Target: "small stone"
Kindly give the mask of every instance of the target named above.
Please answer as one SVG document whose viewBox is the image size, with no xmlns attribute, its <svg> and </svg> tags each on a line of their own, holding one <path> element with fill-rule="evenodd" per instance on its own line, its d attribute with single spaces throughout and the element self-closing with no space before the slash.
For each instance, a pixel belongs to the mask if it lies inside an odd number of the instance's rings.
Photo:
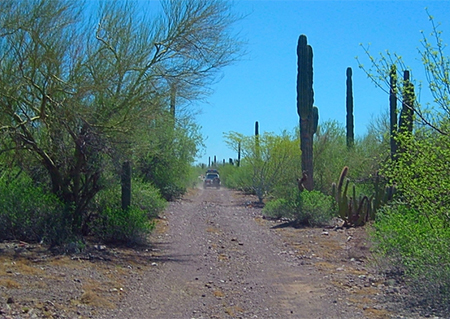
<svg viewBox="0 0 450 319">
<path fill-rule="evenodd" d="M 11 297 L 10 296 L 7 300 L 7 304 L 14 304 L 15 302 L 13 298 Z"/>
</svg>

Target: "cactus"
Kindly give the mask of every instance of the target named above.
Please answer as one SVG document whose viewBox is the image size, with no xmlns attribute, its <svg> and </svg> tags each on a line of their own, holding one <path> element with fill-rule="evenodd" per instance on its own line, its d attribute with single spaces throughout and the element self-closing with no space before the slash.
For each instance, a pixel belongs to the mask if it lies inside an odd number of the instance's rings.
<svg viewBox="0 0 450 319">
<path fill-rule="evenodd" d="M 348 218 L 348 205 L 349 205 L 348 201 L 347 192 L 349 181 L 346 177 L 348 172 L 348 168 L 346 165 L 341 172 L 338 182 L 337 186 L 333 182 L 333 195 L 337 204 L 337 208 L 340 218 L 344 220 L 344 223 Z"/>
<path fill-rule="evenodd" d="M 415 98 L 414 86 L 410 80 L 410 72 L 407 70 L 404 71 L 403 79 L 402 102 L 402 106 L 398 126 L 397 123 L 397 92 L 398 94 L 397 85 L 396 65 L 392 65 L 390 72 L 390 116 L 391 144 L 391 157 L 394 161 L 397 153 L 404 152 L 404 147 L 401 147 L 400 143 L 397 139 L 397 136 L 402 135 L 411 135 L 413 130 L 413 121 Z"/>
<path fill-rule="evenodd" d="M 257 120 L 255 123 L 255 155 L 257 159 L 260 159 L 260 148 L 259 131 L 259 124 Z"/>
<path fill-rule="evenodd" d="M 332 194 L 335 199 L 335 205 L 334 207 L 337 211 L 339 216 L 344 222 L 344 227 L 358 226 L 362 226 L 370 220 L 374 220 L 377 210 L 383 205 L 387 203 L 392 199 L 392 195 L 395 188 L 391 186 L 383 188 L 381 186 L 380 178 L 377 174 L 375 181 L 375 192 L 371 197 L 365 196 L 356 197 L 356 186 L 352 184 L 352 195 L 350 198 L 347 194 L 350 180 L 346 177 L 349 169 L 346 165 L 342 171 L 339 178 L 338 184 L 334 183 L 332 185 Z"/>
<path fill-rule="evenodd" d="M 238 146 L 238 155 L 237 166 L 240 167 L 241 157 L 241 141 L 239 141 Z"/>
<path fill-rule="evenodd" d="M 351 67 L 348 67 L 346 73 L 347 78 L 346 83 L 346 106 L 347 114 L 346 118 L 347 138 L 347 147 L 349 148 L 353 147 L 354 143 L 354 124 L 353 107 L 353 103 L 352 80 L 352 71 Z"/>
<path fill-rule="evenodd" d="M 121 185 L 121 196 L 122 210 L 127 211 L 131 204 L 131 164 L 129 161 L 125 161 L 122 166 Z"/>
<path fill-rule="evenodd" d="M 375 215 L 379 208 L 391 201 L 395 192 L 395 186 L 387 186 L 381 185 L 384 183 L 382 183 L 379 175 L 377 171 L 377 174 L 375 178 L 374 187 L 374 193 L 372 197 L 373 198 L 372 205 L 372 210 L 373 218 Z"/>
<path fill-rule="evenodd" d="M 396 66 L 392 64 L 390 72 L 390 93 L 389 97 L 390 111 L 390 141 L 391 155 L 391 159 L 394 160 L 397 149 L 396 137 L 397 131 L 397 75 Z"/>
<path fill-rule="evenodd" d="M 399 125 L 399 134 L 406 133 L 411 134 L 413 129 L 413 122 L 414 104 L 415 98 L 414 89 L 414 85 L 410 81 L 410 75 L 409 71 L 405 70 L 404 73 L 404 82 L 402 96 L 403 101 L 402 102 L 402 108 L 400 116 Z"/>
<path fill-rule="evenodd" d="M 318 108 L 313 106 L 314 101 L 313 82 L 313 56 L 312 47 L 307 44 L 307 39 L 305 35 L 301 35 L 298 40 L 297 52 L 298 60 L 297 89 L 297 111 L 300 118 L 300 145 L 302 153 L 302 169 L 307 172 L 309 177 L 305 184 L 306 190 L 312 190 L 314 182 L 313 177 L 313 136 L 317 129 L 318 121 Z"/>
</svg>

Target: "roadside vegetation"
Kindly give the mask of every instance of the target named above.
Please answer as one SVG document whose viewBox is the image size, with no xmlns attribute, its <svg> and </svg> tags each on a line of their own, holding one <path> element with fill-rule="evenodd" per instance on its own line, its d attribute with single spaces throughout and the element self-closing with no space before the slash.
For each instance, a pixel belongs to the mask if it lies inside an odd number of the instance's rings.
<svg viewBox="0 0 450 319">
<path fill-rule="evenodd" d="M 84 246 L 86 238 L 109 243 L 139 244 L 144 241 L 167 202 L 180 198 L 188 188 L 197 184 L 206 167 L 192 165 L 204 143 L 190 103 L 206 96 L 222 68 L 238 60 L 242 45 L 230 30 L 237 18 L 232 15 L 229 3 L 217 0 L 162 1 L 160 13 L 148 17 L 140 13 L 139 2 L 108 1 L 97 5 L 66 0 L 50 1 L 39 0 L 17 1 L 0 1 L 0 235 L 0 239 L 42 243 L 53 247 Z M 432 27 L 432 41 L 424 34 L 420 52 L 432 98 L 428 104 L 420 104 L 415 94 L 415 82 L 399 55 L 387 53 L 375 59 L 365 48 L 371 66 L 361 68 L 386 94 L 387 112 L 374 120 L 364 136 L 355 138 L 352 133 L 353 124 L 344 126 L 334 121 L 318 122 L 318 109 L 306 103 L 297 107 L 298 115 L 312 121 L 307 126 L 278 134 L 268 133 L 245 136 L 236 131 L 223 134 L 227 145 L 237 153 L 237 159 L 224 165 L 217 165 L 224 186 L 256 195 L 265 215 L 271 218 L 285 218 L 300 226 L 325 226 L 334 218 L 340 218 L 344 227 L 368 226 L 374 243 L 373 254 L 380 269 L 407 283 L 413 293 L 414 303 L 439 312 L 450 311 L 450 178 L 449 169 L 450 147 L 450 63 L 439 28 L 430 16 Z M 352 118 L 353 105 L 347 100 L 347 118 Z M 311 93 L 312 89 L 304 82 L 299 92 Z M 301 36 L 304 53 L 309 51 L 305 36 Z M 351 94 L 351 73 L 348 69 L 347 88 Z M 311 137 L 302 155 L 302 139 Z M 132 173 L 127 175 L 125 163 L 131 163 Z M 304 153 L 311 150 L 307 160 L 302 165 Z"/>
<path fill-rule="evenodd" d="M 238 59 L 241 45 L 230 29 L 236 19 L 229 4 L 221 1 L 162 1 L 146 16 L 139 1 L 125 1 L 87 2 L 67 0 L 49 1 L 37 0 L 21 1 L 7 0 L 0 2 L 0 194 L 0 240 L 21 240 L 59 246 L 78 244 L 81 248 L 88 236 L 97 240 L 130 244 L 143 242 L 154 224 L 154 219 L 164 208 L 166 202 L 180 197 L 192 182 L 192 164 L 203 143 L 195 117 L 195 111 L 189 108 L 193 101 L 205 97 L 222 68 Z"/>
<path fill-rule="evenodd" d="M 225 133 L 225 139 L 230 147 L 240 154 L 241 161 L 221 168 L 223 181 L 226 186 L 255 194 L 265 204 L 263 212 L 267 217 L 288 219 L 298 225 L 315 226 L 327 225 L 332 218 L 340 217 L 345 227 L 356 227 L 365 225 L 372 238 L 374 262 L 380 271 L 409 286 L 411 299 L 407 301 L 410 306 L 425 308 L 427 313 L 433 312 L 439 315 L 448 313 L 450 301 L 450 214 L 450 180 L 449 175 L 450 137 L 450 59 L 445 53 L 445 46 L 441 31 L 430 15 L 432 29 L 431 40 L 424 34 L 419 52 L 426 72 L 426 80 L 433 100 L 420 103 L 415 94 L 415 86 L 420 79 L 413 79 L 399 55 L 388 53 L 375 58 L 363 47 L 370 63 L 370 67 L 359 66 L 386 95 L 387 112 L 374 120 L 363 137 L 353 137 L 348 128 L 333 121 L 321 123 L 314 133 L 313 153 L 314 189 L 309 191 L 302 185 L 298 185 L 297 179 L 303 177 L 299 151 L 299 132 L 277 136 L 265 133 L 260 136 L 243 136 L 235 132 Z"/>
</svg>

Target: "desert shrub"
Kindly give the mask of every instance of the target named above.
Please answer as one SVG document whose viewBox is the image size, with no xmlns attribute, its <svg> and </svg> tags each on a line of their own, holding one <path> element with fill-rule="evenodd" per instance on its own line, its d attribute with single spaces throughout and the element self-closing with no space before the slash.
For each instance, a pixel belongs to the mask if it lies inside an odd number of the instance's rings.
<svg viewBox="0 0 450 319">
<path fill-rule="evenodd" d="M 151 184 L 139 181 L 140 180 L 134 180 L 132 184 L 132 200 L 135 206 L 139 207 L 141 210 L 146 211 L 148 217 L 151 218 L 157 217 L 159 213 L 160 213 L 165 209 L 167 202 L 163 199 L 161 197 L 159 190 L 152 186 Z"/>
<path fill-rule="evenodd" d="M 373 185 L 371 176 L 375 176 L 380 167 L 380 163 L 389 155 L 389 140 L 384 137 L 388 131 L 388 126 L 384 123 L 384 119 L 389 117 L 381 116 L 374 120 L 367 133 L 362 137 L 356 138 L 352 148 L 348 148 L 346 144 L 346 137 L 345 128 L 335 121 L 326 121 L 320 125 L 314 139 L 314 189 L 330 195 L 332 182 L 336 182 L 343 167 L 346 166 L 350 167 L 349 178 L 356 184 L 358 192 L 369 194 L 373 193 Z"/>
<path fill-rule="evenodd" d="M 403 278 L 407 283 L 418 303 L 437 309 L 449 310 L 450 294 L 450 252 L 448 248 L 450 244 L 450 227 L 435 227 L 434 225 L 441 224 L 445 221 L 439 220 L 439 215 L 426 215 L 403 204 L 396 204 L 385 208 L 377 215 L 372 235 L 375 245 L 375 251 L 383 262 L 383 267 L 390 271 L 395 269 L 395 273 L 404 274 Z"/>
<path fill-rule="evenodd" d="M 118 183 L 107 188 L 101 191 L 94 202 L 95 204 L 91 209 L 99 215 L 91 222 L 91 228 L 95 236 L 106 242 L 110 242 L 130 244 L 137 244 L 145 242 L 147 236 L 153 228 L 154 224 L 152 220 L 166 207 L 166 201 L 162 199 L 158 189 L 148 183 L 133 178 L 132 185 L 131 205 L 127 210 L 123 210 L 121 206 L 121 187 Z"/>
<path fill-rule="evenodd" d="M 130 206 L 126 211 L 120 208 L 110 207 L 105 208 L 101 213 L 100 218 L 97 218 L 94 226 L 96 235 L 105 242 L 132 244 L 130 245 L 145 243 L 147 236 L 154 227 L 154 222 L 149 219 L 146 211 L 134 206 Z"/>
<path fill-rule="evenodd" d="M 30 177 L 23 173 L 14 178 L 9 178 L 4 175 L 0 180 L 0 239 L 5 240 L 19 240 L 31 242 L 42 242 L 54 245 L 58 245 L 63 243 L 71 237 L 71 215 L 68 209 L 59 201 L 55 195 L 46 192 L 40 187 L 35 186 Z"/>
<path fill-rule="evenodd" d="M 165 209 L 167 202 L 162 198 L 158 189 L 150 184 L 137 179 L 132 179 L 132 187 L 131 202 L 132 206 L 136 207 L 146 212 L 147 216 L 150 218 L 154 218 Z M 121 185 L 118 183 L 104 189 L 98 193 L 95 201 L 92 210 L 101 214 L 104 209 L 111 208 L 116 210 L 121 209 Z"/>
<path fill-rule="evenodd" d="M 221 183 L 226 187 L 242 191 L 248 194 L 255 194 L 252 188 L 252 184 L 251 177 L 252 171 L 250 166 L 246 165 L 239 167 L 231 165 L 226 165 L 222 167 L 221 166 L 220 171 Z"/>
<path fill-rule="evenodd" d="M 270 201 L 266 203 L 263 209 L 263 213 L 265 216 L 277 219 L 280 219 L 284 217 L 287 218 L 292 218 L 294 215 L 294 211 L 292 203 L 291 203 L 287 200 L 283 198 L 278 198 Z"/>
<path fill-rule="evenodd" d="M 300 192 L 295 188 L 284 198 L 278 198 L 268 202 L 263 209 L 263 213 L 267 216 L 278 218 L 284 217 L 294 219 L 299 224 L 310 226 L 318 226 L 325 225 L 330 221 L 333 216 L 332 209 L 332 197 L 317 191 L 306 191 Z"/>
<path fill-rule="evenodd" d="M 299 135 L 296 132 L 292 133 L 285 131 L 281 135 L 265 132 L 256 139 L 255 136 L 244 136 L 235 132 L 225 133 L 226 143 L 231 147 L 241 146 L 241 164 L 234 177 L 231 181 L 235 182 L 236 188 L 246 191 L 250 191 L 258 196 L 260 203 L 271 194 L 277 185 L 282 185 L 296 180 L 296 177 L 301 176 L 300 161 Z"/>
<path fill-rule="evenodd" d="M 332 197 L 324 194 L 318 191 L 303 191 L 300 195 L 300 201 L 298 206 L 299 208 L 297 212 L 296 218 L 299 223 L 312 226 L 321 226 L 327 224 L 333 216 L 332 209 Z"/>
</svg>

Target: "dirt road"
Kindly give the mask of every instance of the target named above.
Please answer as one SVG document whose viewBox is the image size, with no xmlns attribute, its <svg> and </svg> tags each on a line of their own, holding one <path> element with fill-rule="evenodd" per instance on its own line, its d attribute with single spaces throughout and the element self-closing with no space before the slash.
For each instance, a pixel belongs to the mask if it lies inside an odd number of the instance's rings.
<svg viewBox="0 0 450 319">
<path fill-rule="evenodd" d="M 422 318 L 412 309 L 404 309 L 407 290 L 394 280 L 379 275 L 369 267 L 371 257 L 365 229 L 319 228 L 287 228 L 284 222 L 262 219 L 261 209 L 253 204 L 254 198 L 226 189 L 198 189 L 186 195 L 182 200 L 171 203 L 159 221 L 148 246 L 130 248 L 87 243 L 85 249 L 64 254 L 53 254 L 44 246 L 19 242 L 0 242 L 0 319 L 32 318 L 161 319 L 264 318 L 289 318 L 310 319 L 341 318 L 352 319 Z"/>
<path fill-rule="evenodd" d="M 157 275 L 142 276 L 133 291 L 129 292 L 126 298 L 114 313 L 109 313 L 111 318 L 302 318 L 365 318 L 364 311 L 370 308 L 347 302 L 343 292 L 333 286 L 328 272 L 320 272 L 312 260 L 315 256 L 312 248 L 303 247 L 304 254 L 287 244 L 278 230 L 261 224 L 267 222 L 260 218 L 260 209 L 252 207 L 250 203 L 245 203 L 246 199 L 227 189 L 206 189 L 170 206 L 165 215 L 169 229 L 155 238 L 157 250 L 161 249 L 160 262 L 154 260 L 153 269 Z M 330 235 L 322 230 L 315 230 L 322 232 L 324 237 Z M 301 244 L 299 238 L 293 243 Z M 327 263 L 321 259 L 325 268 Z"/>
</svg>

